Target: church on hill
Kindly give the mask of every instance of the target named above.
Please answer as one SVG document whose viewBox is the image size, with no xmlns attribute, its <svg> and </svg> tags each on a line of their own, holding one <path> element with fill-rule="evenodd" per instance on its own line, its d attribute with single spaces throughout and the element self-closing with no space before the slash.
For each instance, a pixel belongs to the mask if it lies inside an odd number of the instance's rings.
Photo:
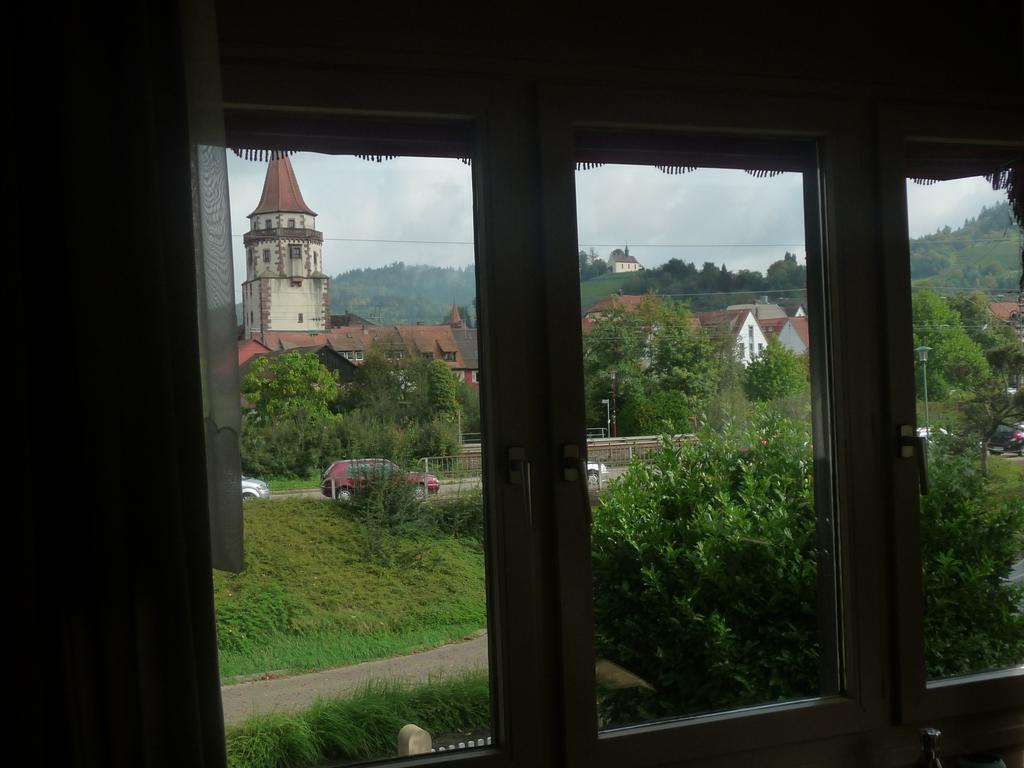
<svg viewBox="0 0 1024 768">
<path fill-rule="evenodd" d="M 243 238 L 246 255 L 246 278 L 242 285 L 244 339 L 262 339 L 270 332 L 297 332 L 324 333 L 330 323 L 329 277 L 323 272 L 323 234 L 316 229 L 316 213 L 304 202 L 291 162 L 284 153 L 271 154 L 260 202 L 249 215 L 250 227 Z"/>
</svg>

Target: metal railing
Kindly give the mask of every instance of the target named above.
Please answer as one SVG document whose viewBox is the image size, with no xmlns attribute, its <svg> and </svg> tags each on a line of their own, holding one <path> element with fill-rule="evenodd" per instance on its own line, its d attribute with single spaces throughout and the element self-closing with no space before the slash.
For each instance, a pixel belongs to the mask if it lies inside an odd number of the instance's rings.
<svg viewBox="0 0 1024 768">
<path fill-rule="evenodd" d="M 609 467 L 624 468 L 635 458 L 644 460 L 659 451 L 662 446 L 662 438 L 658 436 L 636 436 L 621 438 L 587 438 L 587 452 L 588 460 L 602 463 Z M 419 460 L 424 473 L 432 474 L 444 481 L 467 480 L 471 478 L 479 478 L 482 472 L 482 453 L 479 445 L 466 444 L 458 454 L 452 456 L 428 457 Z M 678 446 L 685 442 L 696 439 L 695 435 L 678 435 L 671 438 L 671 444 Z"/>
</svg>

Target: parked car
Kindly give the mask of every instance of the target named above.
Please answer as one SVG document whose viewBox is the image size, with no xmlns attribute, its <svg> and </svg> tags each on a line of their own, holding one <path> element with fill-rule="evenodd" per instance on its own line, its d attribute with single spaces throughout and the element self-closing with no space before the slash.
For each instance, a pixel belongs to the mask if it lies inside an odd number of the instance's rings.
<svg viewBox="0 0 1024 768">
<path fill-rule="evenodd" d="M 261 498 L 263 499 L 270 498 L 271 494 L 270 490 L 266 482 L 259 479 L 243 476 L 241 479 L 241 492 L 243 501 L 250 499 Z"/>
<path fill-rule="evenodd" d="M 431 474 L 412 472 L 406 473 L 397 465 L 389 460 L 377 458 L 375 459 L 356 459 L 337 461 L 331 464 L 321 475 L 321 492 L 323 496 L 343 501 L 350 501 L 354 495 L 365 492 L 371 483 L 382 480 L 402 479 L 414 487 L 417 499 L 425 500 L 430 494 L 435 494 L 439 491 L 440 483 L 437 477 Z"/>
<path fill-rule="evenodd" d="M 948 437 L 950 433 L 945 428 L 939 427 L 933 427 L 929 428 L 921 427 L 917 427 L 917 436 L 926 438 L 930 444 L 934 435 L 940 435 L 943 437 Z"/>
<path fill-rule="evenodd" d="M 1024 422 L 1013 425 L 1000 424 L 988 439 L 988 451 L 993 454 L 1014 453 L 1024 456 Z"/>
<path fill-rule="evenodd" d="M 602 463 L 588 459 L 587 466 L 588 485 L 593 486 L 602 486 L 606 484 L 608 479 L 608 467 Z"/>
</svg>

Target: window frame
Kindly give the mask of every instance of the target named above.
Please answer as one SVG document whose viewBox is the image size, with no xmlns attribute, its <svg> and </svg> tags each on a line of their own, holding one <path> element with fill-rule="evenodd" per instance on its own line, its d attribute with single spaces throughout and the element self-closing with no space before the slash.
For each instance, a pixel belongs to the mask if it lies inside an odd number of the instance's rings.
<svg viewBox="0 0 1024 768">
<path fill-rule="evenodd" d="M 296 68 L 289 77 L 276 67 L 269 87 L 252 85 L 262 80 L 260 64 L 225 70 L 225 116 L 229 146 L 242 146 L 235 139 L 247 133 L 253 146 L 271 146 L 284 138 L 302 137 L 302 146 L 275 147 L 333 151 L 326 124 L 370 118 L 385 127 L 395 125 L 401 134 L 410 121 L 427 126 L 432 123 L 463 121 L 471 127 L 474 139 L 472 162 L 480 356 L 479 365 L 492 383 L 481 390 L 481 418 L 490 436 L 483 456 L 487 525 L 492 533 L 487 544 L 488 631 L 491 674 L 493 747 L 430 757 L 431 761 L 486 766 L 543 766 L 557 763 L 553 750 L 557 668 L 552 654 L 542 647 L 555 633 L 548 618 L 557 599 L 546 587 L 553 579 L 546 551 L 551 532 L 544 498 L 536 492 L 530 505 L 521 486 L 508 484 L 505 458 L 511 446 L 522 446 L 530 463 L 543 467 L 549 458 L 537 427 L 543 420 L 546 380 L 542 370 L 524 373 L 520 361 L 532 353 L 528 340 L 541 337 L 539 318 L 523 318 L 515 296 L 524 294 L 541 276 L 541 256 L 535 252 L 540 220 L 530 203 L 536 152 L 530 138 L 534 127 L 530 91 L 517 84 L 366 75 L 338 78 L 329 70 Z M 367 153 L 388 154 L 371 141 Z M 409 764 L 397 758 L 388 764 Z"/>
<path fill-rule="evenodd" d="M 870 131 L 865 112 L 848 106 L 802 100 L 717 96 L 694 93 L 551 86 L 541 90 L 541 125 L 542 173 L 549 183 L 545 191 L 545 252 L 563 255 L 560 261 L 549 256 L 547 281 L 559 298 L 546 304 L 550 326 L 548 361 L 552 392 L 582 392 L 582 350 L 579 297 L 575 195 L 575 131 L 582 127 L 665 130 L 702 135 L 807 138 L 818 142 L 824 256 L 831 279 L 824 289 L 833 314 L 826 318 L 832 363 L 831 396 L 849 405 L 834 412 L 834 492 L 839 500 L 841 545 L 838 559 L 847 693 L 838 696 L 750 708 L 598 733 L 595 709 L 593 618 L 588 517 L 581 509 L 580 492 L 569 483 L 557 483 L 558 539 L 562 602 L 563 682 L 567 748 L 572 765 L 652 765 L 723 756 L 753 749 L 766 749 L 885 727 L 888 721 L 884 632 L 886 625 L 884 581 L 866 553 L 884 549 L 884 525 L 874 500 L 882 496 L 881 463 L 867 447 L 872 442 L 858 424 L 879 422 L 863 398 L 844 397 L 847 392 L 882 389 L 879 363 L 862 355 L 856 366 L 848 361 L 871 347 L 872 334 L 881 332 L 878 322 L 845 323 L 859 288 L 870 292 L 875 271 L 871 251 L 870 190 L 859 170 L 861 144 Z M 581 397 L 564 401 L 552 413 L 551 438 L 554 445 L 585 445 L 579 427 L 584 424 Z"/>
<path fill-rule="evenodd" d="M 868 754 L 879 765 L 907 765 L 918 754 L 916 733 L 899 727 L 902 685 L 895 633 L 897 602 L 892 573 L 897 555 L 892 539 L 893 419 L 880 403 L 889 391 L 886 313 L 862 314 L 864 295 L 886 302 L 879 237 L 882 197 L 876 189 L 873 104 L 864 98 L 752 97 L 747 86 L 715 93 L 647 88 L 642 85 L 576 89 L 521 80 L 403 74 L 400 65 L 384 74 L 343 66 L 263 64 L 235 59 L 222 72 L 226 109 L 236 113 L 277 112 L 301 127 L 307 114 L 369 115 L 385 120 L 462 118 L 473 123 L 477 145 L 473 160 L 481 340 L 482 416 L 493 432 L 483 462 L 493 481 L 488 489 L 488 523 L 501 532 L 501 545 L 489 550 L 488 575 L 491 664 L 495 667 L 495 734 L 501 741 L 493 749 L 433 757 L 418 762 L 505 766 L 702 764 L 719 765 L 751 759 L 775 766 L 800 762 L 843 766 Z M 581 443 L 582 402 L 553 397 L 567 381 L 579 389 L 583 379 L 558 361 L 580 351 L 574 191 L 571 120 L 584 118 L 618 124 L 665 124 L 711 131 L 817 135 L 825 146 L 824 221 L 833 280 L 829 290 L 835 316 L 832 331 L 836 397 L 853 403 L 836 414 L 838 494 L 846 512 L 841 521 L 849 546 L 841 550 L 844 618 L 857 668 L 848 671 L 848 697 L 757 708 L 645 728 L 604 740 L 599 761 L 591 761 L 599 742 L 587 727 L 594 669 L 587 670 L 586 649 L 574 646 L 573 621 L 590 621 L 589 547 L 579 547 L 585 522 L 578 488 L 560 481 L 563 445 Z M 1024 743 L 1019 707 L 992 715 L 971 704 L 956 709 L 966 717 L 941 723 L 947 749 L 989 749 Z M 520 489 L 504 481 L 507 449 L 522 445 L 536 468 L 531 521 Z M 524 312 L 518 297 L 539 286 L 535 311 Z M 504 262 L 516 268 L 498 276 L 492 267 Z M 516 563 L 519 578 L 509 578 L 506 563 Z M 941 126 L 949 110 L 935 110 Z"/>
<path fill-rule="evenodd" d="M 916 424 L 916 401 L 911 310 L 911 288 L 905 144 L 914 140 L 974 144 L 1003 144 L 1023 146 L 1020 110 L 964 107 L 922 108 L 887 103 L 878 109 L 876 124 L 881 221 L 880 226 L 885 286 L 884 297 L 890 329 L 884 348 L 891 373 L 887 398 L 894 447 L 898 424 Z M 935 681 L 927 680 L 924 657 L 923 620 L 924 615 L 918 478 L 915 460 L 900 458 L 897 450 L 888 450 L 893 488 L 891 501 L 893 590 L 896 613 L 896 634 L 900 720 L 905 723 L 921 723 L 928 720 L 1019 709 L 1024 698 L 1024 666 L 1010 671 L 985 672 Z"/>
</svg>

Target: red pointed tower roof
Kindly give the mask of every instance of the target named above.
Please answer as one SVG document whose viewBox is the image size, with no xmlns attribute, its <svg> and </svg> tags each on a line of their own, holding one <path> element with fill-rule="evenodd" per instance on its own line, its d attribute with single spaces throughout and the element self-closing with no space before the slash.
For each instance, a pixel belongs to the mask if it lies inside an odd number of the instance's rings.
<svg viewBox="0 0 1024 768">
<path fill-rule="evenodd" d="M 454 328 L 460 328 L 464 325 L 457 305 L 453 303 L 449 319 L 449 325 Z"/>
<path fill-rule="evenodd" d="M 300 212 L 316 216 L 317 214 L 308 207 L 303 199 L 289 158 L 285 156 L 271 159 L 268 166 L 261 198 L 257 207 L 249 216 L 272 212 Z"/>
</svg>

